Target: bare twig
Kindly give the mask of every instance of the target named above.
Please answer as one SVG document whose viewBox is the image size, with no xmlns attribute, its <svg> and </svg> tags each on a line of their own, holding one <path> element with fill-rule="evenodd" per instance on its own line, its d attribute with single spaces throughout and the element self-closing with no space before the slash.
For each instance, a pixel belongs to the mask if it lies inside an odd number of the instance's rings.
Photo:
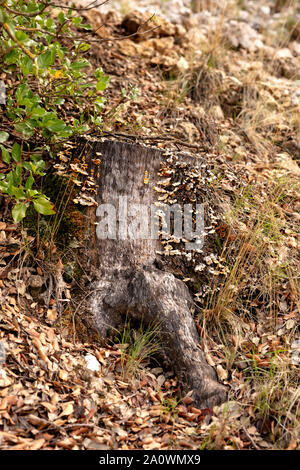
<svg viewBox="0 0 300 470">
<path fill-rule="evenodd" d="M 100 427 L 95 424 L 89 423 L 75 423 L 71 424 L 63 425 L 63 428 L 66 429 L 70 428 L 83 427 L 94 428 L 97 430 L 101 430 L 109 433 L 113 433 L 109 429 Z"/>
<path fill-rule="evenodd" d="M 85 7 L 76 7 L 64 6 L 60 4 L 57 4 L 50 2 L 51 3 L 47 3 L 43 1 L 39 2 L 47 6 L 50 6 L 58 8 L 63 9 L 78 11 L 87 11 L 94 8 L 97 8 L 109 2 L 109 0 L 104 0 L 102 3 L 98 4 L 96 3 L 100 0 L 94 0 Z"/>
<path fill-rule="evenodd" d="M 29 58 L 35 62 L 36 62 L 36 59 L 34 55 L 17 39 L 7 23 L 3 23 L 3 27 L 9 36 L 22 50 Z"/>
<path fill-rule="evenodd" d="M 126 36 L 114 37 L 105 38 L 93 39 L 89 38 L 88 40 L 83 36 L 76 36 L 76 38 L 75 39 L 88 41 L 90 43 L 94 42 L 96 43 L 112 41 L 120 41 L 139 35 L 137 34 L 144 35 L 157 29 L 161 27 L 159 25 L 147 30 L 142 32 L 136 31 L 136 32 Z M 74 38 L 75 37 L 69 36 L 67 36 L 63 35 L 64 39 L 69 39 L 74 40 Z M 99 29 L 98 27 L 97 30 Z M 93 33 L 95 32 L 94 30 Z"/>
<path fill-rule="evenodd" d="M 101 131 L 105 134 L 127 138 L 136 140 L 153 141 L 167 141 L 184 146 L 188 148 L 202 149 L 203 148 L 199 145 L 194 144 L 190 144 L 179 139 L 177 139 L 171 136 L 148 136 L 140 135 L 142 136 L 131 134 L 121 133 L 105 131 Z"/>
<path fill-rule="evenodd" d="M 260 449 L 253 440 L 252 438 L 244 426 L 243 425 L 243 430 L 245 433 L 247 437 L 251 442 L 253 446 L 256 450 L 260 450 Z"/>
<path fill-rule="evenodd" d="M 41 29 L 37 28 L 29 28 L 17 26 L 16 29 L 19 30 L 29 32 L 39 32 L 47 34 L 53 37 L 56 37 L 56 34 L 53 33 L 46 30 Z"/>
<path fill-rule="evenodd" d="M 5 2 L 1 2 L 1 5 L 9 12 L 15 15 L 22 16 L 30 18 L 40 15 L 50 4 L 44 4 L 43 8 L 40 10 L 36 12 L 31 13 L 27 13 L 19 11 L 14 10 L 6 6 Z"/>
<path fill-rule="evenodd" d="M 160 25 L 158 25 L 148 30 L 140 32 L 141 28 L 145 25 L 149 23 L 154 17 L 155 16 L 153 13 L 153 15 L 141 24 L 139 26 L 136 32 L 129 35 L 123 37 L 105 38 L 101 39 L 100 42 L 113 40 L 111 41 L 122 40 L 127 39 L 135 36 L 139 34 L 144 35 L 157 29 L 160 28 Z"/>
<path fill-rule="evenodd" d="M 89 39 L 89 42 L 100 42 L 115 41 L 119 41 L 127 39 L 139 35 L 137 34 L 144 35 L 157 29 L 160 28 L 160 25 L 159 25 L 147 30 L 142 32 L 136 31 L 136 32 L 126 36 L 118 37 L 105 38 L 92 40 Z"/>
</svg>

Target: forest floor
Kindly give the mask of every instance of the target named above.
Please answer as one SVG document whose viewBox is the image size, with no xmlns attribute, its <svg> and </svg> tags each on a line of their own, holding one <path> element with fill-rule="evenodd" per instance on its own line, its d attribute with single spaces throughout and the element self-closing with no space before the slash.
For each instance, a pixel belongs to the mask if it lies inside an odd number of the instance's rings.
<svg viewBox="0 0 300 470">
<path fill-rule="evenodd" d="M 177 276 L 186 281 L 195 299 L 196 311 L 195 319 L 208 362 L 216 368 L 219 378 L 228 388 L 228 402 L 212 409 L 197 409 L 188 393 L 183 393 L 173 372 L 156 364 L 141 340 L 147 338 L 147 332 L 125 335 L 113 344 L 102 346 L 84 330 L 80 317 L 91 276 L 80 263 L 83 239 L 73 234 L 67 252 L 61 252 L 58 244 L 45 245 L 34 255 L 31 250 L 37 235 L 13 223 L 7 210 L 2 211 L 0 226 L 0 448 L 5 449 L 248 449 L 300 449 L 300 403 L 299 370 L 300 364 L 299 279 L 300 87 L 300 29 L 297 1 L 276 9 L 272 1 L 241 2 L 229 1 L 225 9 L 212 2 L 209 9 L 191 14 L 188 1 L 157 1 L 151 2 L 109 2 L 98 9 L 82 11 L 82 15 L 94 28 L 86 40 L 93 46 L 86 54 L 95 67 L 101 66 L 110 77 L 103 114 L 103 128 L 107 136 L 130 142 L 141 142 L 167 150 L 181 150 L 205 157 L 212 168 L 210 183 L 217 196 L 222 196 L 224 210 L 220 221 L 212 229 L 219 238 L 215 253 L 210 253 L 188 278 L 186 272 L 178 270 Z M 89 200 L 83 193 L 76 200 L 83 205 Z M 65 159 L 62 153 L 58 171 L 63 169 Z M 207 280 L 199 287 L 199 273 Z"/>
</svg>

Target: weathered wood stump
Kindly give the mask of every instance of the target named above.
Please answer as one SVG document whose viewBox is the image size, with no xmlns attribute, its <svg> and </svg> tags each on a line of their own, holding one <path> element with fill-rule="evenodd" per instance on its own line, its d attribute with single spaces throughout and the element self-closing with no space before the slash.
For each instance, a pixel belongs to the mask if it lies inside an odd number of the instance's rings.
<svg viewBox="0 0 300 470">
<path fill-rule="evenodd" d="M 191 312 L 193 301 L 185 284 L 171 273 L 156 268 L 156 251 L 160 246 L 159 239 L 133 239 L 130 226 L 132 222 L 132 204 L 142 205 L 146 209 L 157 200 L 157 195 L 153 189 L 158 179 L 157 175 L 164 157 L 159 149 L 113 141 L 90 142 L 87 157 L 90 166 L 93 159 L 101 158 L 100 173 L 97 183 L 99 187 L 96 199 L 99 205 L 97 215 L 101 215 L 99 223 L 102 228 L 106 212 L 101 209 L 116 208 L 115 229 L 107 225 L 109 237 L 116 236 L 112 239 L 104 239 L 101 230 L 97 226 L 97 252 L 99 259 L 99 271 L 95 293 L 92 298 L 91 303 L 97 329 L 102 337 L 107 337 L 113 329 L 121 330 L 126 319 L 136 324 L 141 321 L 145 326 L 159 321 L 160 329 L 159 335 L 164 357 L 176 372 L 186 391 L 193 390 L 194 403 L 200 408 L 211 407 L 226 400 L 226 388 L 218 382 L 215 370 L 207 364 L 205 357 L 199 346 L 200 339 Z M 141 217 L 138 229 L 141 233 L 145 232 L 143 224 L 147 222 L 147 217 Z M 125 200 L 129 215 L 125 213 Z"/>
</svg>

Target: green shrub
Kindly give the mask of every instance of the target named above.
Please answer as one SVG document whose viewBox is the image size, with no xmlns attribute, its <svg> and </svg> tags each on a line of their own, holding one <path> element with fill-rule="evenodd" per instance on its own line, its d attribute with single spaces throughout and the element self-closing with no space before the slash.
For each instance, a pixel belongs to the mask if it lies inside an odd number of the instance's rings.
<svg viewBox="0 0 300 470">
<path fill-rule="evenodd" d="M 103 92 L 109 84 L 109 79 L 99 67 L 91 75 L 91 64 L 84 56 L 91 46 L 83 40 L 86 31 L 91 31 L 91 26 L 83 21 L 72 8 L 61 11 L 57 15 L 53 14 L 54 7 L 49 0 L 42 1 L 30 0 L 0 0 L 0 66 L 2 83 L 5 87 L 6 99 L 0 106 L 4 111 L 0 124 L 0 147 L 3 165 L 0 175 L 0 191 L 8 195 L 14 204 L 12 214 L 15 222 L 19 222 L 25 217 L 28 207 L 32 204 L 36 211 L 44 215 L 55 214 L 55 208 L 48 198 L 38 188 L 38 178 L 44 175 L 46 156 L 54 157 L 53 150 L 54 144 L 67 139 L 76 134 L 82 134 L 92 127 L 101 127 L 101 111 L 104 101 Z"/>
</svg>

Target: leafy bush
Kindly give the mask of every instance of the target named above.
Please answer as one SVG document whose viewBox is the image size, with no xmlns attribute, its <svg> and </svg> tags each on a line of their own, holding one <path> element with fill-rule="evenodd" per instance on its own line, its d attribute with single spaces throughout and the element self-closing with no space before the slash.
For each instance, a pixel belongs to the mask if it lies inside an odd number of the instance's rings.
<svg viewBox="0 0 300 470">
<path fill-rule="evenodd" d="M 50 200 L 38 189 L 37 178 L 44 175 L 45 163 L 44 159 L 46 155 L 53 157 L 53 144 L 69 138 L 73 135 L 85 132 L 92 126 L 101 127 L 101 111 L 104 101 L 103 92 L 109 84 L 109 77 L 104 74 L 101 68 L 95 70 L 92 77 L 88 73 L 92 66 L 84 56 L 91 46 L 84 39 L 85 32 L 91 30 L 91 26 L 85 23 L 73 8 L 57 12 L 49 0 L 40 1 L 32 0 L 0 0 L 0 66 L 2 83 L 5 87 L 6 99 L 0 102 L 4 112 L 0 122 L 0 146 L 3 164 L 0 176 L 0 191 L 6 194 L 14 203 L 12 214 L 15 222 L 19 222 L 23 219 L 30 204 L 41 214 L 50 215 L 56 212 Z"/>
</svg>

